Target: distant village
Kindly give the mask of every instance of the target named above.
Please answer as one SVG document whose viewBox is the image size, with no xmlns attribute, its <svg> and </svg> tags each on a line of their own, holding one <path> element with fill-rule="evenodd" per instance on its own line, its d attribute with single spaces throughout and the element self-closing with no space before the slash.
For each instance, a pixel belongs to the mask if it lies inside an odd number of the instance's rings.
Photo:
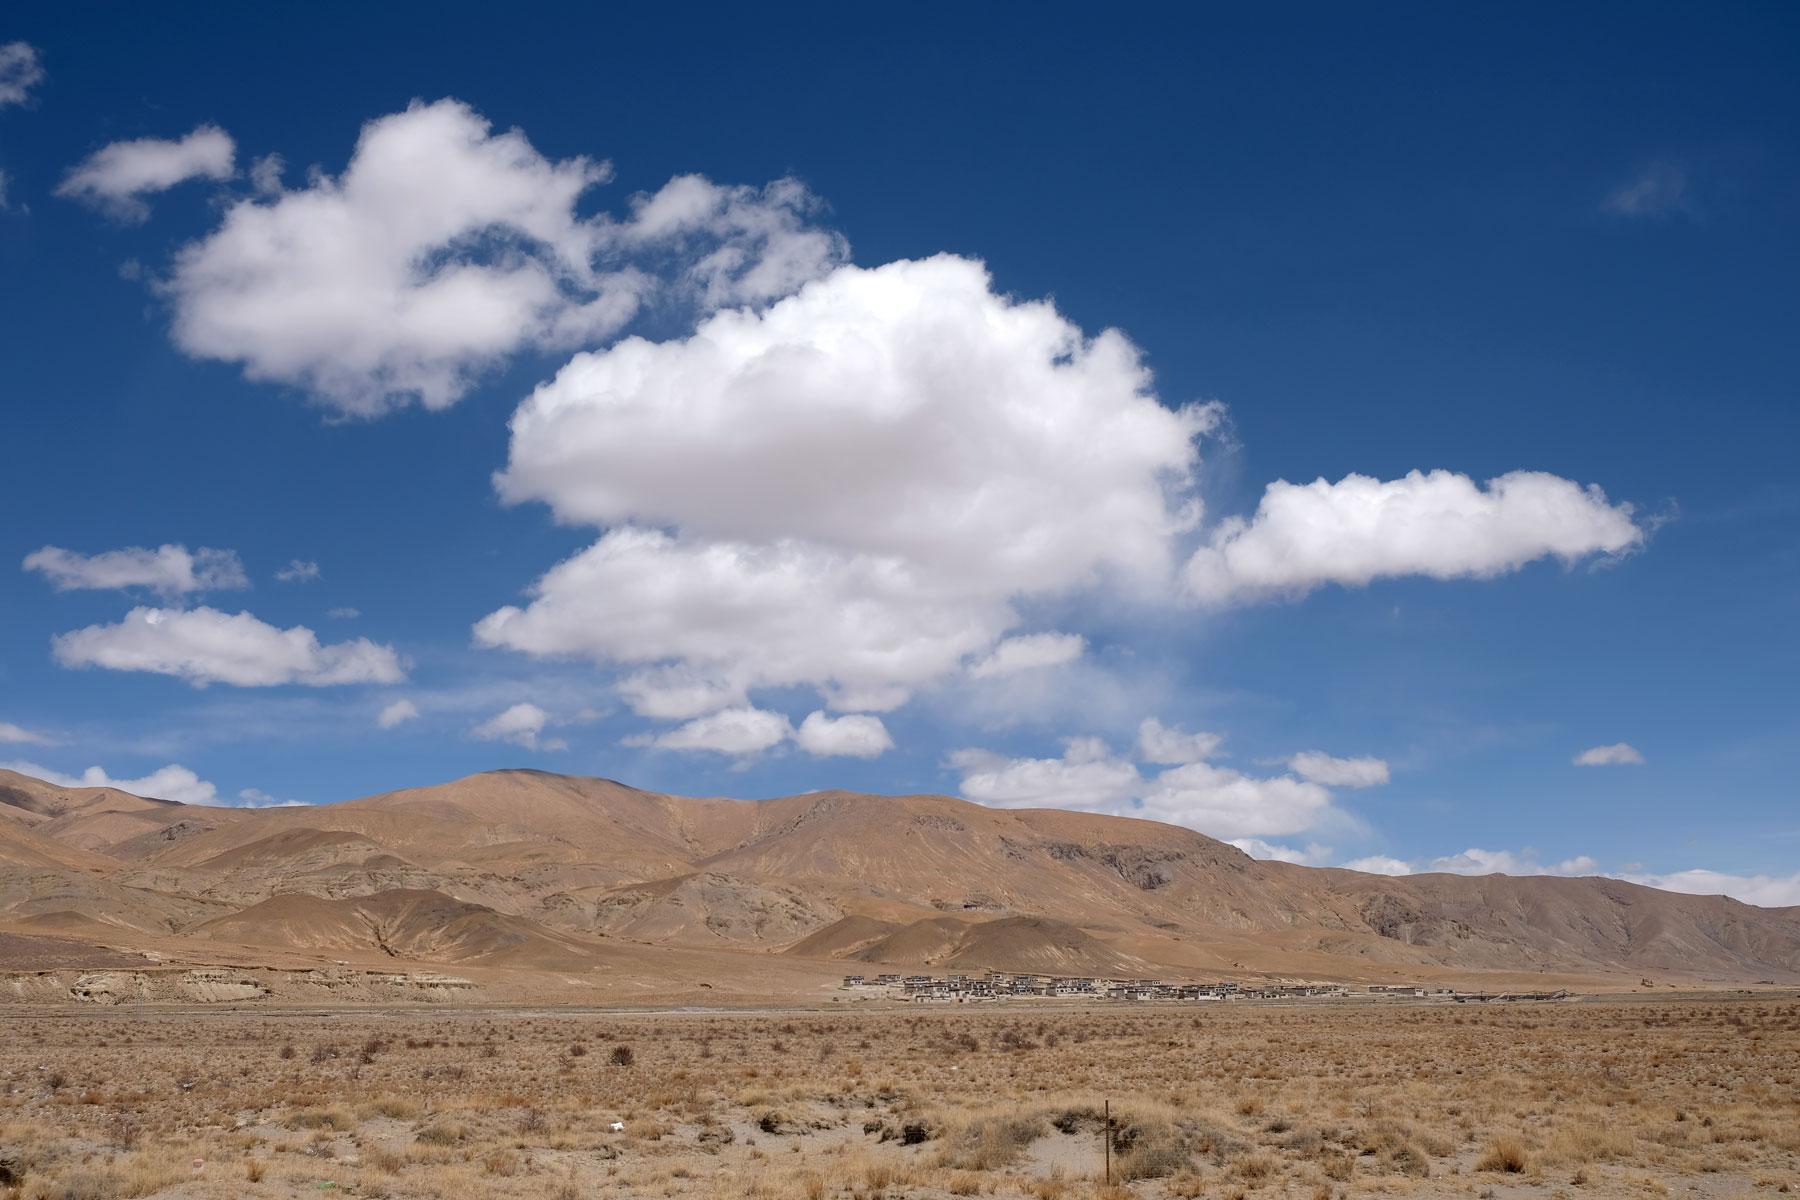
<svg viewBox="0 0 1800 1200">
<path fill-rule="evenodd" d="M 849 991 L 878 991 L 883 997 L 919 1003 L 957 1003 L 995 1001 L 1025 997 L 1062 997 L 1144 1002 L 1157 1001 L 1222 1002 L 1252 1000 L 1281 1000 L 1320 997 L 1426 998 L 1460 1002 L 1555 1000 L 1568 998 L 1569 992 L 1460 992 L 1450 988 L 1429 988 L 1423 985 L 1372 985 L 1364 989 L 1325 983 L 1243 985 L 1236 982 L 1166 982 L 1154 979 L 1105 979 L 988 972 L 984 974 L 951 974 L 943 976 L 889 974 L 844 976 L 842 988 Z"/>
</svg>

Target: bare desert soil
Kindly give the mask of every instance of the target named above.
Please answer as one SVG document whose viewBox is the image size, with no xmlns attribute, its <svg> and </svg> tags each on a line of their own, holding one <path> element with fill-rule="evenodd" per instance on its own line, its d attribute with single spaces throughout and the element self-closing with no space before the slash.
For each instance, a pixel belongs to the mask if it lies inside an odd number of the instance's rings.
<svg viewBox="0 0 1800 1200">
<path fill-rule="evenodd" d="M 870 1200 L 946 1196 L 1295 1198 L 1329 1200 L 1376 1196 L 1720 1198 L 1785 1194 L 1800 1184 L 1800 996 L 1769 995 L 1488 1005 L 1435 1003 L 860 1009 L 852 1012 L 589 1013 L 436 1008 L 339 1013 L 17 1010 L 0 1019 L 0 1194 L 15 1200 L 315 1196 L 339 1191 L 367 1197 L 741 1197 Z M 1104 1102 L 1112 1101 L 1112 1187 L 1103 1182 Z"/>
</svg>

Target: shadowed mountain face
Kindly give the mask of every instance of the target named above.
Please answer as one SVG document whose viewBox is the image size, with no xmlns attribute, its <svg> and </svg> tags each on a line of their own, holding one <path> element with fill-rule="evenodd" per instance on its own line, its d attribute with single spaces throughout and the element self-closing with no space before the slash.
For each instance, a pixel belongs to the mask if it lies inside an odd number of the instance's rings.
<svg viewBox="0 0 1800 1200">
<path fill-rule="evenodd" d="M 763 968 L 811 978 L 866 965 L 1051 974 L 1368 980 L 1441 979 L 1478 972 L 1553 974 L 1635 983 L 1646 972 L 1682 981 L 1800 981 L 1800 909 L 1760 909 L 1722 897 L 1681 896 L 1604 878 L 1424 875 L 1396 878 L 1259 861 L 1199 833 L 1158 823 L 1053 810 L 996 810 L 941 796 L 884 797 L 833 791 L 757 802 L 668 796 L 597 779 L 508 770 L 326 806 L 247 811 L 178 805 L 106 789 L 67 789 L 0 770 L 0 932 L 75 937 L 114 948 L 148 948 L 192 962 L 246 949 L 330 962 L 436 962 L 555 973 L 662 971 L 670 981 Z"/>
</svg>

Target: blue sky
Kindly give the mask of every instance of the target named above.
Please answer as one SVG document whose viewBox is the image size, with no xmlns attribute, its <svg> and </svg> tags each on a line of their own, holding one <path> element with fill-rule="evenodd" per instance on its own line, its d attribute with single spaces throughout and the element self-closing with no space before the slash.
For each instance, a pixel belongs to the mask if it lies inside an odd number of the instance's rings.
<svg viewBox="0 0 1800 1200">
<path fill-rule="evenodd" d="M 836 786 L 1156 816 L 1297 861 L 1386 869 L 1606 872 L 1766 903 L 1800 903 L 1800 495 L 1794 278 L 1800 275 L 1800 18 L 1776 6 L 1441 9 L 1127 10 L 1058 20 L 1039 5 L 849 17 L 840 9 L 508 16 L 466 7 L 138 13 L 70 5 L 17 12 L 0 32 L 0 396 L 0 762 L 218 803 L 324 802 L 511 765 L 607 776 L 661 791 L 758 797 Z"/>
</svg>

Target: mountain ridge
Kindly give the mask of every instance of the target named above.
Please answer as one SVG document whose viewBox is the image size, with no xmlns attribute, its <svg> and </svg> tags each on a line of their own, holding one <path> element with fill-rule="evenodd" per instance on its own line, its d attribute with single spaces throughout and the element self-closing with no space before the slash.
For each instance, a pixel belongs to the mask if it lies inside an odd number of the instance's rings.
<svg viewBox="0 0 1800 1200">
<path fill-rule="evenodd" d="M 512 768 L 325 805 L 249 810 L 175 804 L 106 788 L 68 788 L 0 770 L 0 933 L 68 932 L 197 962 L 221 954 L 277 953 L 297 960 L 450 963 L 560 977 L 570 987 L 594 971 L 696 988 L 713 959 L 743 976 L 826 985 L 834 972 L 865 964 L 1087 975 L 1140 974 L 1340 979 L 1548 974 L 1631 985 L 1646 971 L 1690 982 L 1800 981 L 1800 908 L 1763 909 L 1726 898 L 1669 893 L 1606 877 L 1416 875 L 1392 877 L 1263 861 L 1194 830 L 1138 819 L 1050 809 L 993 809 L 942 795 L 879 796 L 836 790 L 759 800 L 676 796 L 603 779 Z"/>
</svg>

